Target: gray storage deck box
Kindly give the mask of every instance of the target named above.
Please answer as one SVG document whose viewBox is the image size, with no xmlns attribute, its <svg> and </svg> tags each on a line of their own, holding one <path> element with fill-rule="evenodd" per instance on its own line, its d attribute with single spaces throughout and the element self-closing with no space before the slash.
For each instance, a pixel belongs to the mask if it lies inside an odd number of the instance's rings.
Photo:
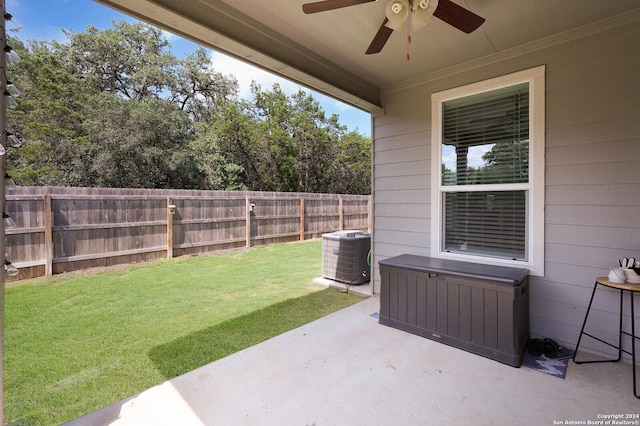
<svg viewBox="0 0 640 426">
<path fill-rule="evenodd" d="M 492 266 L 411 255 L 403 255 L 380 261 L 381 284 L 379 323 L 447 344 L 516 367 L 521 365 L 529 334 L 528 269 L 523 269 Z"/>
</svg>

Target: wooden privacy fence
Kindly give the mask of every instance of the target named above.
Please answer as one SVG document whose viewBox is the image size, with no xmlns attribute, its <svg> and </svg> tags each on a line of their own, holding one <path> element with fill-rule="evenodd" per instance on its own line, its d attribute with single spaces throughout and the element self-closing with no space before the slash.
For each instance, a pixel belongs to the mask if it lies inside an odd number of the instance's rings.
<svg viewBox="0 0 640 426">
<path fill-rule="evenodd" d="M 346 229 L 369 230 L 369 196 L 348 195 L 261 192 L 76 188 L 58 187 L 15 187 L 7 189 L 6 212 L 18 223 L 16 228 L 6 230 L 6 256 L 21 272 L 14 280 L 89 268 L 139 262 L 261 244 L 318 238 L 325 233 Z"/>
</svg>

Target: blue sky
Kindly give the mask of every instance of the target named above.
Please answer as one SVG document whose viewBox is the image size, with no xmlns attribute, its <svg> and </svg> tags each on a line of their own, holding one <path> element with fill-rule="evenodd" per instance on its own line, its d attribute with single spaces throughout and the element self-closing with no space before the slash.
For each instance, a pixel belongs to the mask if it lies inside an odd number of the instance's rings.
<svg viewBox="0 0 640 426">
<path fill-rule="evenodd" d="M 6 0 L 6 10 L 14 16 L 7 26 L 8 30 L 21 27 L 19 31 L 11 34 L 25 41 L 30 39 L 66 41 L 61 28 L 75 32 L 83 32 L 88 24 L 100 28 L 111 27 L 112 21 L 126 20 L 130 22 L 136 21 L 132 18 L 91 0 Z M 291 94 L 301 89 L 310 91 L 302 86 L 256 68 L 217 52 L 211 51 L 213 66 L 217 71 L 235 76 L 239 83 L 241 96 L 248 96 L 250 83 L 253 79 L 267 89 L 277 82 L 285 93 Z M 340 118 L 340 123 L 347 126 L 350 130 L 355 130 L 370 137 L 370 114 L 331 98 L 315 92 L 311 92 L 321 105 L 327 115 L 336 113 Z M 197 45 L 185 39 L 166 33 L 175 56 L 181 58 L 187 53 L 196 49 Z"/>
</svg>

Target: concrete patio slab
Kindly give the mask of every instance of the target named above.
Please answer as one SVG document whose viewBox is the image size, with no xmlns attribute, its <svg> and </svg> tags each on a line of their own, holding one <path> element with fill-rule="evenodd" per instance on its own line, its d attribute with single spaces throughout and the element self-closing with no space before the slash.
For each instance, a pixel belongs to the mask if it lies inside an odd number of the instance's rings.
<svg viewBox="0 0 640 426">
<path fill-rule="evenodd" d="M 609 415 L 631 415 L 626 420 L 639 422 L 640 401 L 632 395 L 631 363 L 575 365 L 571 361 L 564 380 L 525 367 L 516 368 L 382 325 L 371 315 L 379 310 L 379 298 L 374 296 L 348 308 L 188 373 L 97 412 L 69 422 L 69 426 L 104 425 L 456 425 L 462 424 L 485 425 L 535 425 L 580 424 L 606 420 Z"/>
</svg>

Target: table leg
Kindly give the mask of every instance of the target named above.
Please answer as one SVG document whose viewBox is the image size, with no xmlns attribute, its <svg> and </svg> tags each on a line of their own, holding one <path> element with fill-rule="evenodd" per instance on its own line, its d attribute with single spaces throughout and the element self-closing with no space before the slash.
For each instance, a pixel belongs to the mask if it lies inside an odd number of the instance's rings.
<svg viewBox="0 0 640 426">
<path fill-rule="evenodd" d="M 576 346 L 573 358 L 574 363 L 578 364 L 589 363 L 612 362 L 617 362 L 621 360 L 622 356 L 622 340 L 623 298 L 624 292 L 620 289 L 620 304 L 619 311 L 620 313 L 619 326 L 618 345 L 616 346 L 606 341 L 584 331 L 587 322 L 594 297 L 598 287 L 599 282 L 596 282 L 592 293 L 590 301 Z M 579 361 L 576 359 L 583 334 L 618 350 L 618 358 L 612 359 L 585 361 Z"/>
<path fill-rule="evenodd" d="M 635 329 L 635 319 L 634 304 L 635 306 L 634 292 L 630 291 L 631 319 L 631 333 L 632 355 L 633 383 L 634 396 L 635 394 L 636 398 L 640 398 L 637 388 L 636 372 L 637 368 L 636 361 L 636 350 L 635 352 L 636 344 L 636 338 L 637 340 Z"/>
<path fill-rule="evenodd" d="M 611 362 L 619 362 L 624 352 L 632 356 L 632 361 L 633 391 L 635 397 L 640 399 L 637 387 L 637 382 L 636 347 L 636 340 L 640 338 L 636 335 L 635 326 L 635 306 L 634 291 L 629 291 L 630 297 L 631 329 L 630 333 L 622 330 L 623 320 L 623 308 L 624 290 L 620 288 L 620 311 L 618 345 L 616 346 L 584 331 L 590 312 L 596 291 L 599 283 L 596 281 L 591 297 L 575 350 L 573 358 L 574 363 L 579 364 L 588 363 Z M 618 358 L 612 359 L 585 361 L 577 361 L 576 359 L 583 334 L 588 336 L 618 350 Z M 631 352 L 622 349 L 622 335 L 624 334 L 631 337 Z"/>
</svg>

